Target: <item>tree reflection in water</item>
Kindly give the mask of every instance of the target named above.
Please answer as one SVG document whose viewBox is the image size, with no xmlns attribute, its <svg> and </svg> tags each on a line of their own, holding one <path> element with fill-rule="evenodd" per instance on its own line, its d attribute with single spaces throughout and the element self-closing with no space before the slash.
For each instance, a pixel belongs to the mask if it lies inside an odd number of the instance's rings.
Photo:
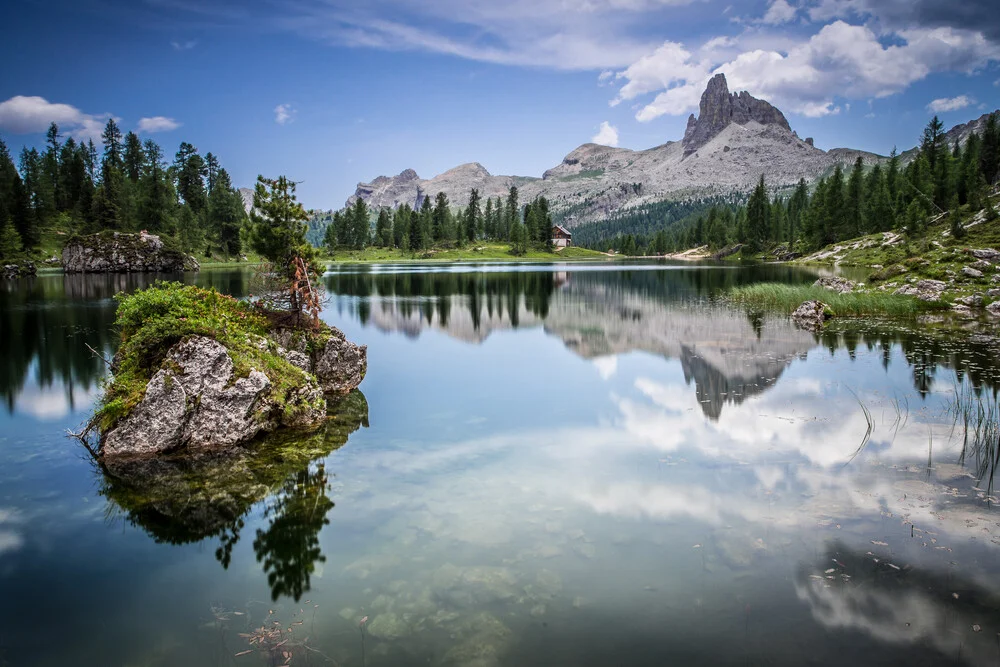
<svg viewBox="0 0 1000 667">
<path fill-rule="evenodd" d="M 330 487 L 324 458 L 347 442 L 349 435 L 368 423 L 368 404 L 363 394 L 356 390 L 330 407 L 331 417 L 320 430 L 309 434 L 287 434 L 270 438 L 247 448 L 236 448 L 229 451 L 123 461 L 109 461 L 102 471 L 102 493 L 109 501 L 109 516 L 119 512 L 130 525 L 140 527 L 158 542 L 178 545 L 219 538 L 215 558 L 227 569 L 245 524 L 245 517 L 262 500 L 267 527 L 257 530 L 252 549 L 267 576 L 273 600 L 286 595 L 298 600 L 310 587 L 310 577 L 317 563 L 326 561 L 319 545 L 319 532 L 330 523 L 327 515 L 335 505 L 329 497 Z"/>
</svg>

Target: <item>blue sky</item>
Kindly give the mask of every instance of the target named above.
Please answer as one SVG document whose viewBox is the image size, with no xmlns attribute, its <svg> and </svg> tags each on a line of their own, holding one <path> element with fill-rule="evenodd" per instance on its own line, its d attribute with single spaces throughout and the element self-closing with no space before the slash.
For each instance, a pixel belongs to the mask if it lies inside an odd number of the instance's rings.
<svg viewBox="0 0 1000 667">
<path fill-rule="evenodd" d="M 593 139 L 638 150 L 680 138 L 709 76 L 724 71 L 733 90 L 744 89 L 779 106 L 802 137 L 813 136 L 820 148 L 848 146 L 886 153 L 894 146 L 910 148 L 936 109 L 947 127 L 1000 107 L 1000 18 L 991 1 L 945 2 L 929 0 L 543 0 L 378 0 L 354 1 L 84 0 L 47 2 L 23 0 L 4 8 L 0 36 L 0 55 L 6 65 L 0 81 L 0 134 L 12 149 L 42 144 L 44 129 L 54 119 L 68 135 L 95 136 L 109 114 L 158 141 L 171 158 L 181 140 L 218 155 L 237 185 L 251 185 L 257 174 L 285 174 L 301 182 L 299 196 L 308 207 L 340 207 L 358 182 L 413 167 L 425 179 L 463 162 L 479 161 L 494 174 L 540 175 L 578 145 Z"/>
</svg>

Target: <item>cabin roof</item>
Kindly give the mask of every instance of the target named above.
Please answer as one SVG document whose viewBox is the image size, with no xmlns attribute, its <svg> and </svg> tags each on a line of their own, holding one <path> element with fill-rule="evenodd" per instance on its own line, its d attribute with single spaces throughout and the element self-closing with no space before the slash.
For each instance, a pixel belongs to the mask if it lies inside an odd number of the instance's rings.
<svg viewBox="0 0 1000 667">
<path fill-rule="evenodd" d="M 558 231 L 566 235 L 567 236 L 572 236 L 571 232 L 566 229 L 560 225 L 554 225 L 553 227 L 553 231 Z"/>
</svg>

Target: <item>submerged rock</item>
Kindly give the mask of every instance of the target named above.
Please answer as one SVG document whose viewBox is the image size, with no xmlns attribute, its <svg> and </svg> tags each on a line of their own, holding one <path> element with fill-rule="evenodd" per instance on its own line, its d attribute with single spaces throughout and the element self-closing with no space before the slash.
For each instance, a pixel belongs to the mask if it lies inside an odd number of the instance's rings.
<svg viewBox="0 0 1000 667">
<path fill-rule="evenodd" d="M 822 329 L 827 319 L 832 316 L 832 312 L 827 304 L 817 300 L 811 300 L 803 303 L 792 313 L 792 318 L 796 325 L 804 329 L 811 331 L 818 331 Z"/>
<path fill-rule="evenodd" d="M 68 239 L 62 253 L 63 269 L 68 273 L 109 273 L 198 271 L 200 266 L 194 258 L 179 251 L 168 247 L 159 236 L 146 233 L 130 234 L 115 232 L 104 232 L 96 234 Z"/>
</svg>

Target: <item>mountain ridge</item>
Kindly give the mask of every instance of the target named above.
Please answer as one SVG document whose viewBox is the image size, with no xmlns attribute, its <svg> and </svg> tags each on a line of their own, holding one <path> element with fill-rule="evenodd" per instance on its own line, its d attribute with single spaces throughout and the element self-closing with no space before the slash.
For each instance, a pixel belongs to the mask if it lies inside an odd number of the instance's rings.
<svg viewBox="0 0 1000 667">
<path fill-rule="evenodd" d="M 529 201 L 542 194 L 549 199 L 553 212 L 568 227 L 605 218 L 624 209 L 656 201 L 696 199 L 751 191 L 762 174 L 772 188 L 792 186 L 802 178 L 812 181 L 838 165 L 850 165 L 859 156 L 869 164 L 884 158 L 873 153 L 846 148 L 824 151 L 815 147 L 810 139 L 801 139 L 792 129 L 782 112 L 768 102 L 753 97 L 749 92 L 730 93 L 724 74 L 711 78 L 700 100 L 698 117 L 690 116 L 684 138 L 639 150 L 585 143 L 568 153 L 559 164 L 545 171 L 541 178 L 492 174 L 479 162 L 464 163 L 426 180 L 410 168 L 395 176 L 380 176 L 369 182 L 361 182 L 344 205 L 351 206 L 361 197 L 373 208 L 407 206 L 419 207 L 424 198 L 443 192 L 454 206 L 466 206 L 471 188 L 478 189 L 481 197 L 505 196 L 512 185 L 519 188 L 521 201 Z"/>
</svg>

